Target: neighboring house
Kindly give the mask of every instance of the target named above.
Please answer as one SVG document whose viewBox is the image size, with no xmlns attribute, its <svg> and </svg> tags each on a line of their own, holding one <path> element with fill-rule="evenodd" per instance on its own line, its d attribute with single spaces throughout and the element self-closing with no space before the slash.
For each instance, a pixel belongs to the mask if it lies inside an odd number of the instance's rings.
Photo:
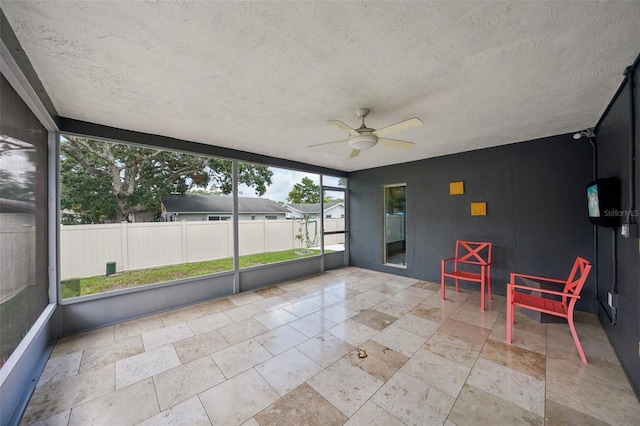
<svg viewBox="0 0 640 426">
<path fill-rule="evenodd" d="M 320 208 L 320 203 L 301 204 L 297 204 L 286 204 L 283 206 L 289 210 L 286 218 L 300 218 L 307 216 L 310 218 L 316 218 L 319 216 Z M 324 203 L 324 212 L 323 214 L 324 218 L 344 218 L 345 213 L 344 204 L 343 202 L 331 202 L 329 203 Z"/>
<path fill-rule="evenodd" d="M 214 195 L 199 195 L 171 194 L 162 198 L 162 218 L 166 221 L 217 221 L 232 220 L 233 200 L 232 196 Z M 268 199 L 258 198 L 238 197 L 238 204 L 239 220 L 274 220 L 285 219 L 288 210 L 276 202 Z"/>
</svg>

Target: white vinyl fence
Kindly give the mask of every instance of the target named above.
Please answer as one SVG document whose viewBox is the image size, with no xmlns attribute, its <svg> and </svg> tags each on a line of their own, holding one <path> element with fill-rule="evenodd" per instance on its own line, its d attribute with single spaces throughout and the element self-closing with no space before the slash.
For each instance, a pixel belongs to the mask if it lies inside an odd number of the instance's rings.
<svg viewBox="0 0 640 426">
<path fill-rule="evenodd" d="M 61 256 L 61 280 L 105 274 L 106 262 L 116 262 L 117 272 L 167 265 L 225 258 L 233 256 L 233 221 L 182 221 L 177 222 L 127 223 L 95 225 L 83 225 L 61 226 L 60 236 Z M 241 255 L 280 251 L 300 247 L 300 243 L 295 237 L 300 226 L 298 221 L 290 220 L 255 220 L 253 221 L 239 221 L 239 250 Z M 333 231 L 344 230 L 344 219 L 325 219 L 325 231 Z M 344 243 L 344 234 L 325 235 L 325 246 Z M 313 232 L 316 228 L 309 226 L 310 240 L 314 239 Z M 318 246 L 321 238 L 317 235 L 315 239 Z"/>
</svg>

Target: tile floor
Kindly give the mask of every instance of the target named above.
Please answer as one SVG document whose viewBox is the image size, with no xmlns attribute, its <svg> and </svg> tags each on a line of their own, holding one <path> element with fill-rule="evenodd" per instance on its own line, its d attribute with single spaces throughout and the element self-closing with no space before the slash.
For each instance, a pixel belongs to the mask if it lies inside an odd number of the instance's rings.
<svg viewBox="0 0 640 426">
<path fill-rule="evenodd" d="M 505 344 L 505 299 L 496 295 L 481 314 L 478 292 L 448 290 L 446 300 L 441 302 L 438 284 L 350 267 L 300 280 L 207 302 L 73 336 L 58 340 L 20 424 L 77 425 L 158 425 L 169 424 L 208 425 L 414 425 L 473 425 L 640 424 L 640 406 L 595 315 L 576 313 L 577 328 L 590 364 L 581 364 L 566 324 L 540 324 L 517 313 L 513 345 Z"/>
</svg>

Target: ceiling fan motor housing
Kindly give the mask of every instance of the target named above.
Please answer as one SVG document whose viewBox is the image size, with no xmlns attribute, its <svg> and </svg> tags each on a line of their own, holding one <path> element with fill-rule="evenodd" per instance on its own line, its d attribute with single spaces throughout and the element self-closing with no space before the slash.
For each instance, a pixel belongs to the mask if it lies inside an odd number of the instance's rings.
<svg viewBox="0 0 640 426">
<path fill-rule="evenodd" d="M 377 136 L 373 134 L 374 129 L 357 129 L 358 133 L 361 133 L 357 136 L 351 136 L 349 139 L 349 143 L 352 148 L 360 150 L 366 150 L 371 148 L 376 145 L 378 140 Z"/>
</svg>

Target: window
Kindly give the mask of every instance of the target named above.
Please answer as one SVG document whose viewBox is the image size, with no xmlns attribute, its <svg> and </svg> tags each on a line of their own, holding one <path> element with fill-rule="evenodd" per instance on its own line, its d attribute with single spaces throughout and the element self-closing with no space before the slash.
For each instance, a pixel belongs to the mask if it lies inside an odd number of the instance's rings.
<svg viewBox="0 0 640 426">
<path fill-rule="evenodd" d="M 251 215 L 251 220 L 256 220 L 256 216 L 255 215 Z"/>
<path fill-rule="evenodd" d="M 249 169 L 254 169 L 253 180 L 240 180 L 238 187 L 238 198 L 239 212 L 246 214 L 238 220 L 239 261 L 241 268 L 245 268 L 283 261 L 293 260 L 320 254 L 320 222 L 319 213 L 320 179 L 319 175 L 278 168 L 238 162 L 238 172 Z M 283 204 L 292 204 L 304 210 L 307 219 L 284 220 L 290 212 Z M 251 212 L 264 212 L 255 220 L 249 220 Z M 246 183 L 252 181 L 259 184 L 250 189 Z M 316 214 L 314 220 L 307 212 Z"/>
<path fill-rule="evenodd" d="M 2 75 L 0 82 L 0 176 L 0 283 L 0 368 L 4 365 L 43 311 L 49 302 L 48 294 L 47 255 L 48 251 L 47 230 L 47 133 Z"/>
<path fill-rule="evenodd" d="M 188 154 L 71 136 L 65 136 L 60 145 L 60 201 L 61 205 L 60 252 L 61 296 L 67 298 L 233 270 L 233 244 L 215 244 L 216 241 L 233 241 L 233 228 L 230 214 L 207 214 L 227 207 L 229 197 L 221 195 L 232 192 L 231 161 L 205 156 Z M 106 276 L 106 264 L 115 262 L 116 274 Z M 122 184 L 135 174 L 133 189 Z M 107 174 L 96 173 L 96 170 L 108 170 Z M 127 160 L 135 157 L 135 162 Z"/>
<path fill-rule="evenodd" d="M 345 198 L 346 190 L 341 188 L 346 187 L 346 178 L 335 178 L 323 176 L 323 197 L 325 210 L 324 231 L 324 248 L 325 252 L 344 251 L 345 237 Z M 326 182 L 340 185 L 326 189 Z M 331 208 L 331 213 L 326 213 L 326 208 Z"/>
<path fill-rule="evenodd" d="M 330 214 L 326 214 L 325 217 L 327 219 L 331 219 L 332 217 L 332 215 Z"/>
<path fill-rule="evenodd" d="M 388 265 L 402 267 L 406 267 L 406 184 L 397 184 L 395 185 L 388 185 L 383 187 L 383 196 L 384 204 L 383 208 L 384 214 L 384 257 L 383 262 Z"/>
</svg>

